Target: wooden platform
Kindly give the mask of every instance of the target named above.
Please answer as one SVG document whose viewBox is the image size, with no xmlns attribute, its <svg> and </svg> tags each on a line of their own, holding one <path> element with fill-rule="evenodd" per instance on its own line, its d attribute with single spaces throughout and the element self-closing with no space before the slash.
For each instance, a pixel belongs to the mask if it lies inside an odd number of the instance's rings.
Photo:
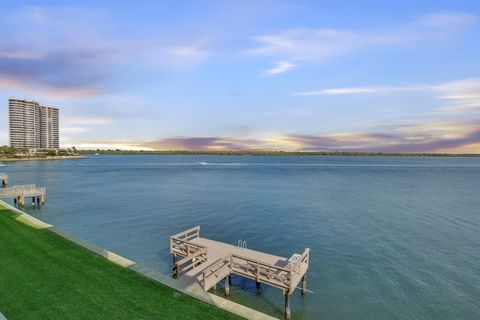
<svg viewBox="0 0 480 320">
<path fill-rule="evenodd" d="M 4 173 L 0 173 L 0 182 L 3 187 L 7 186 L 8 184 L 8 175 Z"/>
<path fill-rule="evenodd" d="M 200 237 L 200 227 L 198 226 L 174 235 L 170 237 L 170 249 L 173 259 L 172 275 L 176 278 L 180 278 L 184 281 L 191 282 L 198 282 L 206 291 L 215 286 L 221 281 L 225 279 L 225 292 L 228 296 L 230 289 L 230 276 L 233 274 L 254 280 L 257 284 L 264 283 L 282 289 L 285 295 L 285 305 L 286 318 L 290 319 L 290 296 L 302 280 L 302 294 L 306 292 L 306 274 L 309 263 L 309 248 L 305 249 L 302 254 L 295 254 L 288 258 L 273 255 L 205 238 Z"/>
<path fill-rule="evenodd" d="M 30 197 L 37 199 L 37 202 L 44 204 L 45 200 L 46 193 L 46 189 L 42 187 L 38 187 L 35 185 L 20 185 L 12 187 L 0 189 L 0 198 L 12 198 L 20 205 L 25 205 L 25 198 Z"/>
</svg>

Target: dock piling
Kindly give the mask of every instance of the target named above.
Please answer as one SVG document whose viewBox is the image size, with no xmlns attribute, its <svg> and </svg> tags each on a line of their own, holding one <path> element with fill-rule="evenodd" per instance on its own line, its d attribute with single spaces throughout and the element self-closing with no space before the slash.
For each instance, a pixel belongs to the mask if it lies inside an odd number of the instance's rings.
<svg viewBox="0 0 480 320">
<path fill-rule="evenodd" d="M 227 275 L 225 278 L 225 296 L 229 296 L 230 294 L 230 275 Z"/>
<path fill-rule="evenodd" d="M 306 273 L 302 278 L 301 294 L 304 295 L 306 294 L 307 287 L 306 280 Z"/>
<path fill-rule="evenodd" d="M 290 320 L 291 318 L 290 301 L 290 295 L 287 290 L 285 293 L 285 320 Z"/>
<path fill-rule="evenodd" d="M 177 272 L 176 258 L 176 254 L 172 254 L 172 277 L 175 279 L 177 279 L 178 271 Z"/>
</svg>

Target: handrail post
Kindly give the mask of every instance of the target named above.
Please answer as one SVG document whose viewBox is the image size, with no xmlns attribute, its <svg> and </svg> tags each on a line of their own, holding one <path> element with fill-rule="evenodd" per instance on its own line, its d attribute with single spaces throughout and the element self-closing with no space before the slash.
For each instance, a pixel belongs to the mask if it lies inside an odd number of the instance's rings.
<svg viewBox="0 0 480 320">
<path fill-rule="evenodd" d="M 290 270 L 289 275 L 289 284 L 290 292 L 293 291 L 294 287 L 293 289 L 293 270 Z"/>
</svg>

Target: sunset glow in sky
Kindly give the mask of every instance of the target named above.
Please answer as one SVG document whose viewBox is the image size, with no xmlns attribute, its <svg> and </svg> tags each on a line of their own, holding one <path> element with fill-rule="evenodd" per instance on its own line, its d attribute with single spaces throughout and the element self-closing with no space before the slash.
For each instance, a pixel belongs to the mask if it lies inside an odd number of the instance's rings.
<svg viewBox="0 0 480 320">
<path fill-rule="evenodd" d="M 61 145 L 82 148 L 115 148 L 171 150 L 289 150 L 480 153 L 480 1 L 275 1 L 213 1 L 0 1 L 0 103 L 0 145 L 8 144 L 8 96 L 37 100 L 61 108 Z"/>
</svg>

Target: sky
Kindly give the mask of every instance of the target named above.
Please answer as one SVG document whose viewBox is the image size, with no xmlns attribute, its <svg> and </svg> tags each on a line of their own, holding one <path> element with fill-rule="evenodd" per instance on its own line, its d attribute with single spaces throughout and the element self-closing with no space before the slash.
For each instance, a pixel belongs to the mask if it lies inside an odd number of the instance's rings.
<svg viewBox="0 0 480 320">
<path fill-rule="evenodd" d="M 277 0 L 215 1 L 20 1 L 0 1 L 0 145 L 8 144 L 8 97 L 17 97 L 34 100 L 60 108 L 60 142 L 63 147 L 146 150 L 262 150 L 480 153 L 480 1 L 409 0 L 401 1 L 283 1 Z"/>
</svg>

